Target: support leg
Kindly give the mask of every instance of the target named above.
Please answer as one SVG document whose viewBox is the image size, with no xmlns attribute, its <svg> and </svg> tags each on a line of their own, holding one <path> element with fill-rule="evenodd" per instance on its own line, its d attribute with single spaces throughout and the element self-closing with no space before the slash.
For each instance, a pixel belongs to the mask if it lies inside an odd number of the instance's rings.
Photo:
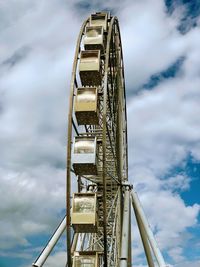
<svg viewBox="0 0 200 267">
<path fill-rule="evenodd" d="M 154 264 L 151 251 L 149 243 L 145 232 L 144 227 L 137 211 L 133 206 L 135 213 L 136 219 L 140 233 L 140 234 L 142 241 L 146 257 L 147 261 L 149 267 L 154 267 Z"/>
<path fill-rule="evenodd" d="M 132 204 L 134 208 L 137 212 L 144 227 L 144 231 L 148 239 L 154 254 L 159 266 L 160 267 L 166 267 L 166 265 L 164 259 L 162 255 L 155 239 L 152 231 L 149 225 L 145 215 L 141 204 L 137 195 L 136 191 L 132 190 L 131 195 L 132 200 Z"/>
<path fill-rule="evenodd" d="M 44 249 L 36 260 L 36 261 L 31 265 L 35 267 L 39 267 L 43 266 L 43 265 L 51 252 L 54 247 L 59 239 L 66 228 L 66 215 L 52 236 Z"/>
<path fill-rule="evenodd" d="M 128 267 L 129 249 L 129 219 L 130 211 L 129 213 L 130 203 L 130 191 L 129 187 L 127 187 L 125 188 L 124 199 L 123 216 L 122 236 L 121 249 L 120 267 Z"/>
</svg>

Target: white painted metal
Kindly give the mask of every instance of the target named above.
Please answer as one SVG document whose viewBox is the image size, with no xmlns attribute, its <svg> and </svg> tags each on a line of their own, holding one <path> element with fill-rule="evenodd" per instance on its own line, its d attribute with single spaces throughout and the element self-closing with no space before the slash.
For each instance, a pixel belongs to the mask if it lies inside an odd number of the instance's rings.
<svg viewBox="0 0 200 267">
<path fill-rule="evenodd" d="M 123 219 L 122 234 L 121 251 L 120 263 L 120 267 L 127 267 L 128 265 L 129 244 L 129 225 L 130 207 L 130 190 L 128 186 L 125 189 L 124 196 L 124 200 L 123 215 Z"/>
<path fill-rule="evenodd" d="M 79 237 L 80 234 L 79 233 L 75 233 L 74 235 L 72 244 L 71 249 L 71 253 L 73 254 L 76 249 L 77 245 L 77 244 Z"/>
<path fill-rule="evenodd" d="M 151 250 L 148 239 L 145 232 L 144 227 L 142 223 L 139 215 L 138 214 L 137 210 L 133 207 L 135 214 L 136 219 L 139 230 L 143 245 L 146 257 L 148 264 L 149 267 L 154 267 L 154 263 L 152 255 Z"/>
<path fill-rule="evenodd" d="M 47 258 L 56 244 L 59 239 L 66 228 L 66 217 L 65 217 L 60 224 L 54 233 L 46 246 L 37 259 L 32 265 L 32 266 L 37 267 L 42 267 L 45 262 Z"/>
<path fill-rule="evenodd" d="M 165 263 L 164 259 L 159 248 L 155 239 L 152 231 L 146 217 L 139 199 L 136 191 L 134 190 L 132 190 L 131 195 L 132 200 L 132 204 L 134 208 L 138 213 L 138 215 L 144 228 L 145 233 L 148 239 L 154 254 L 159 266 L 160 267 L 167 267 Z"/>
</svg>

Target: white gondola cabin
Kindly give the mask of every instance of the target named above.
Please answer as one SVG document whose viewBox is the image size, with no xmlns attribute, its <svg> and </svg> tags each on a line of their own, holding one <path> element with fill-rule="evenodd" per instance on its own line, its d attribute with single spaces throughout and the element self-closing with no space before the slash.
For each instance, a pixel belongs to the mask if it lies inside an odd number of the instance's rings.
<svg viewBox="0 0 200 267">
<path fill-rule="evenodd" d="M 74 171 L 76 175 L 97 175 L 97 142 L 96 137 L 75 137 L 74 139 L 72 151 L 72 164 Z"/>
<path fill-rule="evenodd" d="M 107 26 L 108 14 L 106 13 L 99 13 L 101 12 L 95 14 L 91 14 L 90 19 L 90 26 L 103 26 L 105 32 L 106 30 L 107 32 Z"/>
<path fill-rule="evenodd" d="M 76 233 L 90 233 L 97 232 L 98 223 L 97 210 L 97 197 L 95 193 L 74 193 L 73 197 L 72 206 L 71 220 L 71 224 L 73 228 Z"/>
<path fill-rule="evenodd" d="M 100 253 L 99 253 L 95 251 L 82 251 L 78 252 L 76 251 L 74 252 L 73 261 L 73 267 L 99 267 L 100 265 Z"/>
<path fill-rule="evenodd" d="M 75 114 L 77 121 L 78 125 L 96 125 L 99 123 L 98 112 L 98 93 L 97 88 L 93 87 L 84 87 L 82 88 L 78 88 L 77 90 L 77 94 L 76 94 L 74 106 Z"/>
<path fill-rule="evenodd" d="M 90 27 L 86 27 L 84 40 L 84 44 L 85 50 L 98 50 L 98 49 L 103 51 L 104 49 L 104 42 L 105 44 L 104 33 L 103 26 L 88 26 Z"/>
<path fill-rule="evenodd" d="M 81 51 L 80 57 L 79 70 L 80 77 L 82 85 L 85 86 L 100 86 L 102 81 L 101 68 L 100 50 L 88 50 L 86 51 Z"/>
</svg>

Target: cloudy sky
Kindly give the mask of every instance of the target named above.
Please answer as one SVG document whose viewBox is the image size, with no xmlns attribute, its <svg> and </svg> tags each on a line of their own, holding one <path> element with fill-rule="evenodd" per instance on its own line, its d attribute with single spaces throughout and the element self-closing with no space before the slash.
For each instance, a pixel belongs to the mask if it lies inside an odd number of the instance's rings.
<svg viewBox="0 0 200 267">
<path fill-rule="evenodd" d="M 29 267 L 34 260 L 65 213 L 65 193 L 66 135 L 70 76 L 76 41 L 82 21 L 92 12 L 107 9 L 119 18 L 121 29 L 125 65 L 128 117 L 129 157 L 129 179 L 135 185 L 153 230 L 167 262 L 176 267 L 200 267 L 200 193 L 200 106 L 200 1 L 172 0 L 128 0 L 120 1 L 108 0 L 104 1 L 56 0 L 0 0 L 0 169 L 0 267 Z M 45 266 L 50 267 L 64 266 L 66 258 L 64 235 Z M 138 232 L 133 228 L 133 260 L 136 267 L 145 267 L 145 263 Z"/>
</svg>

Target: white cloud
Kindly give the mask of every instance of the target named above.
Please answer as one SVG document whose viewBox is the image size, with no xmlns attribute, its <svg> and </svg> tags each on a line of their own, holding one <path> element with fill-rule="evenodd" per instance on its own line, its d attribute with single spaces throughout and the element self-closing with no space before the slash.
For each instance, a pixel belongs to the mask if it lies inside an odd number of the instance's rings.
<svg viewBox="0 0 200 267">
<path fill-rule="evenodd" d="M 9 170 L 1 171 L 1 186 L 0 190 L 1 194 L 0 210 L 1 216 L 1 221 L 0 236 L 1 234 L 0 246 L 2 249 L 20 245 L 29 246 L 30 244 L 26 238 L 36 234 L 51 234 L 61 219 L 60 216 L 55 217 L 64 206 L 65 200 L 65 194 L 64 190 L 65 184 L 65 170 L 57 170 L 49 166 L 37 166 L 37 169 L 29 169 L 20 173 L 21 172 L 15 172 L 9 173 Z"/>
<path fill-rule="evenodd" d="M 175 265 L 174 267 L 188 267 L 192 266 L 195 267 L 199 267 L 200 263 L 200 261 L 183 261 L 185 262 L 181 262 Z"/>
<path fill-rule="evenodd" d="M 164 181 L 164 187 L 172 190 L 176 190 L 176 189 L 184 191 L 189 189 L 191 180 L 190 178 L 184 175 L 178 174 L 180 175 L 178 175 L 171 177 Z"/>
<path fill-rule="evenodd" d="M 184 54 L 185 50 L 184 39 L 176 29 L 179 22 L 180 16 L 173 17 L 168 15 L 166 12 L 164 1 L 139 1 L 129 2 L 125 10 L 121 14 L 121 22 L 122 36 L 125 41 L 123 47 L 124 48 L 126 77 L 130 77 L 126 81 L 129 90 L 132 91 L 146 82 L 151 75 L 166 69 L 169 65 L 174 63 L 177 59 Z"/>
<path fill-rule="evenodd" d="M 174 261 L 179 262 L 184 260 L 184 257 L 182 256 L 183 252 L 183 249 L 181 247 L 177 247 L 175 248 L 174 248 L 168 251 L 168 253 L 172 258 Z"/>
</svg>

